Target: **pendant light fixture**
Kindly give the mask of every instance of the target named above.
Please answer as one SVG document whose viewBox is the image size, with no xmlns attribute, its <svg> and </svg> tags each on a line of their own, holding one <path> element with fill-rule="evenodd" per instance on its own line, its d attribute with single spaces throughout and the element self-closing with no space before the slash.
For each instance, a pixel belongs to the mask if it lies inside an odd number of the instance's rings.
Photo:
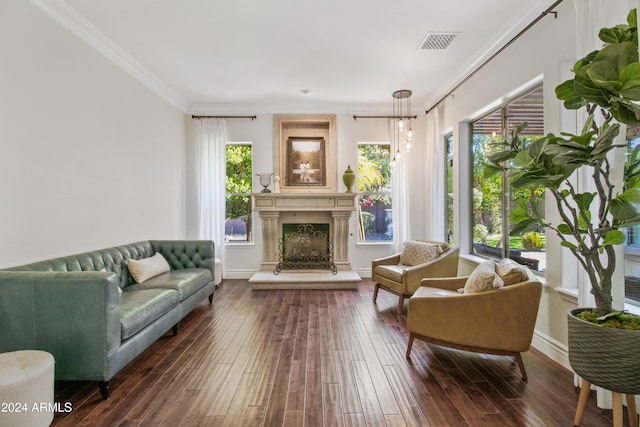
<svg viewBox="0 0 640 427">
<path fill-rule="evenodd" d="M 414 134 L 411 123 L 411 103 L 410 98 L 413 91 L 404 89 L 396 91 L 392 93 L 393 99 L 393 155 L 391 163 L 392 169 L 400 159 L 404 153 L 408 153 L 411 149 L 413 142 Z"/>
</svg>

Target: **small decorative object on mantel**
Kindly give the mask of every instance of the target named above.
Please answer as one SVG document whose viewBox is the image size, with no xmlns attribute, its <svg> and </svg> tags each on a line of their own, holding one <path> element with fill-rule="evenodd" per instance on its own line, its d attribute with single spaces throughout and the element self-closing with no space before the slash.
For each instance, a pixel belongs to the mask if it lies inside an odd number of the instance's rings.
<svg viewBox="0 0 640 427">
<path fill-rule="evenodd" d="M 343 175 L 343 181 L 345 185 L 347 188 L 346 193 L 353 193 L 352 188 L 355 182 L 356 177 L 355 172 L 350 168 L 349 164 L 348 167 L 345 171 Z"/>
<path fill-rule="evenodd" d="M 267 188 L 271 183 L 271 178 L 274 174 L 271 172 L 261 172 L 263 173 L 261 173 L 255 175 L 259 176 L 260 181 L 260 184 L 264 187 L 262 191 L 260 192 L 265 193 L 270 193 L 271 191 Z"/>
<path fill-rule="evenodd" d="M 280 191 L 280 177 L 277 175 L 275 175 L 274 178 L 274 193 L 279 193 Z"/>
</svg>

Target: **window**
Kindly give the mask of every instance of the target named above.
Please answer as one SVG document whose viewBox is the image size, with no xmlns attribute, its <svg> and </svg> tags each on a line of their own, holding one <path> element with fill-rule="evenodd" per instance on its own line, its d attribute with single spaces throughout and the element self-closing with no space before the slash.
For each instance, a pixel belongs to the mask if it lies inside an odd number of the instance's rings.
<svg viewBox="0 0 640 427">
<path fill-rule="evenodd" d="M 225 242 L 252 242 L 252 181 L 253 177 L 252 168 L 252 146 L 247 143 L 228 143 L 226 147 L 226 204 L 225 219 Z"/>
<path fill-rule="evenodd" d="M 445 226 L 447 242 L 451 245 L 453 245 L 454 209 L 454 203 L 453 198 L 454 194 L 453 167 L 453 134 L 447 134 L 444 139 L 446 151 L 445 179 L 446 179 L 447 186 L 445 205 L 447 209 L 445 219 L 446 223 Z"/>
<path fill-rule="evenodd" d="M 545 253 L 546 243 L 543 229 L 532 230 L 520 236 L 508 236 L 511 229 L 508 219 L 510 207 L 517 206 L 519 200 L 536 200 L 541 210 L 544 214 L 544 191 L 542 187 L 532 190 L 519 189 L 510 193 L 508 174 L 496 174 L 488 178 L 484 176 L 484 165 L 488 156 L 502 149 L 507 135 L 511 135 L 514 129 L 526 122 L 527 126 L 519 136 L 529 142 L 544 136 L 543 88 L 539 87 L 520 97 L 507 103 L 472 123 L 472 223 L 473 249 L 474 253 L 485 256 L 499 258 L 508 257 L 528 266 L 533 270 L 542 271 L 546 270 Z"/>
<path fill-rule="evenodd" d="M 359 228 L 359 238 L 360 242 L 393 241 L 391 173 L 389 168 L 390 158 L 390 144 L 358 144 L 358 198 Z"/>
<path fill-rule="evenodd" d="M 640 305 L 640 225 L 629 227 L 625 230 L 626 238 L 624 249 L 625 292 L 625 298 L 626 302 L 634 305 Z M 627 126 L 627 145 L 626 164 L 639 154 L 633 150 L 640 150 L 640 127 L 636 126 Z"/>
</svg>

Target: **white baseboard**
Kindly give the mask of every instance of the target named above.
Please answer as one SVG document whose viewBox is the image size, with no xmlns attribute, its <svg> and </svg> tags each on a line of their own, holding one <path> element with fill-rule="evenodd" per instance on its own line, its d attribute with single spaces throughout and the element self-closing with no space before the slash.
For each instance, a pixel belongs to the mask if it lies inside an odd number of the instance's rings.
<svg viewBox="0 0 640 427">
<path fill-rule="evenodd" d="M 535 329 L 532 341 L 532 346 L 554 361 L 566 368 L 572 371 L 568 357 L 568 349 L 566 345 Z"/>
</svg>

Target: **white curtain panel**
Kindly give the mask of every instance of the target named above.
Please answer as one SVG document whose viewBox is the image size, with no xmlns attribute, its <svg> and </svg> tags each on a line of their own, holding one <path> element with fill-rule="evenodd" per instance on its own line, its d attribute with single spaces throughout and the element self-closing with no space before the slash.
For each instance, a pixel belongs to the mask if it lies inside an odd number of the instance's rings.
<svg viewBox="0 0 640 427">
<path fill-rule="evenodd" d="M 215 244 L 215 256 L 224 263 L 225 212 L 226 146 L 227 139 L 226 130 L 226 121 L 222 119 L 198 119 L 196 127 L 196 145 L 199 168 L 198 185 L 198 235 L 199 239 L 213 240 Z"/>
<path fill-rule="evenodd" d="M 599 29 L 626 23 L 626 18 L 629 11 L 640 6 L 640 0 L 573 0 L 576 12 L 576 58 L 580 58 L 597 49 L 602 48 L 602 42 L 598 37 Z M 594 306 L 593 298 L 589 291 L 588 278 L 580 268 L 578 272 L 579 294 L 578 303 L 579 307 Z M 611 392 L 597 388 L 597 403 L 599 407 L 610 409 L 612 407 Z M 585 174 L 579 176 L 578 191 L 592 191 L 590 177 Z M 585 111 L 578 111 L 578 132 L 587 117 Z M 619 266 L 618 270 L 622 271 L 622 252 L 618 251 Z M 636 398 L 637 404 L 640 405 L 640 399 Z M 580 382 L 576 376 L 576 383 Z"/>
<path fill-rule="evenodd" d="M 408 155 L 406 154 L 398 160 L 395 168 L 392 172 L 392 194 L 393 242 L 396 252 L 400 252 L 405 241 L 410 239 L 409 204 L 409 160 Z M 394 141 L 395 131 L 395 124 L 392 118 L 389 125 L 389 131 L 390 141 Z M 391 153 L 392 159 L 397 146 L 391 143 Z"/>
<path fill-rule="evenodd" d="M 426 236 L 431 239 L 438 240 L 447 241 L 445 226 L 446 202 L 445 194 L 446 190 L 445 175 L 445 146 L 440 117 L 441 106 L 437 106 L 427 114 L 427 132 L 425 162 L 424 168 L 426 172 L 424 190 L 425 206 Z"/>
</svg>

